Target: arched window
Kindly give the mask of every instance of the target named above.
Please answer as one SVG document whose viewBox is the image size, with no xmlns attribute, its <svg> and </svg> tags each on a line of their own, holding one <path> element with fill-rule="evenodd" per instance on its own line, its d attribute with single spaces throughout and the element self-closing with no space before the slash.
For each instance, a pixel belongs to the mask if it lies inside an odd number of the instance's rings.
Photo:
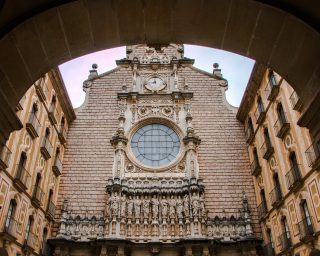
<svg viewBox="0 0 320 256">
<path fill-rule="evenodd" d="M 40 187 L 41 178 L 41 174 L 39 172 L 36 177 L 36 179 L 33 191 L 33 200 L 37 203 L 35 204 L 40 206 L 40 204 L 42 197 L 42 191 Z"/>
<path fill-rule="evenodd" d="M 274 255 L 274 245 L 273 238 L 271 230 L 272 229 L 268 229 L 266 233 L 267 233 L 268 245 L 267 251 L 266 254 L 269 255 Z"/>
<path fill-rule="evenodd" d="M 258 155 L 257 150 L 255 147 L 253 150 L 253 156 L 255 163 L 256 161 L 257 166 L 260 166 Z"/>
<path fill-rule="evenodd" d="M 264 107 L 261 97 L 259 96 L 257 100 L 257 105 L 259 112 L 260 113 L 264 112 Z"/>
<path fill-rule="evenodd" d="M 14 224 L 14 217 L 16 208 L 16 204 L 15 200 L 11 200 L 9 206 L 7 216 L 6 215 L 5 228 L 6 232 L 10 232 Z"/>
<path fill-rule="evenodd" d="M 61 123 L 60 128 L 63 129 L 64 129 L 65 125 L 65 119 L 63 116 L 61 119 Z M 60 129 L 60 131 L 61 131 L 61 130 Z"/>
<path fill-rule="evenodd" d="M 20 156 L 20 158 L 19 162 L 17 166 L 16 178 L 18 179 L 22 178 L 25 174 L 25 166 L 27 161 L 27 157 L 25 152 L 22 152 Z"/>
<path fill-rule="evenodd" d="M 271 148 L 272 146 L 271 140 L 269 134 L 268 128 L 265 128 L 264 131 L 264 137 L 267 148 Z"/>
<path fill-rule="evenodd" d="M 264 189 L 261 189 L 260 191 L 260 195 L 261 203 L 258 208 L 259 216 L 262 217 L 266 215 L 267 211 L 267 205 L 265 193 Z"/>
<path fill-rule="evenodd" d="M 286 117 L 283 107 L 281 103 L 280 102 L 277 106 L 277 112 L 278 118 L 281 124 L 287 123 Z"/>
<path fill-rule="evenodd" d="M 254 132 L 254 130 L 252 120 L 250 116 L 248 119 L 248 127 L 253 134 Z"/>
<path fill-rule="evenodd" d="M 30 234 L 33 223 L 33 219 L 31 215 L 28 219 L 28 221 L 25 234 L 25 240 L 27 243 Z"/>
<path fill-rule="evenodd" d="M 279 201 L 282 197 L 282 194 L 281 187 L 279 179 L 277 172 L 276 174 L 274 174 L 273 178 L 275 189 L 276 196 Z"/>
<path fill-rule="evenodd" d="M 302 217 L 306 222 L 308 226 L 312 224 L 311 222 L 311 218 L 307 203 L 307 201 L 305 200 L 301 203 Z"/>
<path fill-rule="evenodd" d="M 293 171 L 294 171 L 294 176 L 295 174 L 296 178 L 300 178 L 301 176 L 299 165 L 297 160 L 295 152 L 291 152 L 290 156 L 289 157 L 290 164 Z"/>
<path fill-rule="evenodd" d="M 47 212 L 49 210 L 50 204 L 52 201 L 53 194 L 53 190 L 51 189 L 50 188 L 48 197 L 48 201 Z"/>
<path fill-rule="evenodd" d="M 283 230 L 284 235 L 283 239 L 284 239 L 288 240 L 286 242 L 290 243 L 288 242 L 292 240 L 291 239 L 288 223 L 286 217 L 284 216 L 281 220 L 282 232 Z"/>
<path fill-rule="evenodd" d="M 42 240 L 41 249 L 42 255 L 50 255 L 46 253 L 47 251 L 46 244 L 48 231 L 46 227 L 45 229 L 44 227 L 42 235 Z"/>
<path fill-rule="evenodd" d="M 56 104 L 56 97 L 54 94 L 52 97 L 50 108 L 50 112 L 53 112 L 55 110 Z"/>
</svg>

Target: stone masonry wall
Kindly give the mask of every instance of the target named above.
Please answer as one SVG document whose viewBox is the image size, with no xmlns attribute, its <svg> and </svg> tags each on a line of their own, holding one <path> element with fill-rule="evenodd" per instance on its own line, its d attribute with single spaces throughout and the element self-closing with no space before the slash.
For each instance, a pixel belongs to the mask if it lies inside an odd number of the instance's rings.
<svg viewBox="0 0 320 256">
<path fill-rule="evenodd" d="M 223 216 L 237 215 L 242 203 L 242 191 L 245 190 L 249 200 L 249 204 L 253 220 L 253 227 L 256 234 L 260 233 L 257 217 L 255 196 L 243 126 L 236 118 L 236 111 L 231 109 L 224 101 L 223 90 L 212 77 L 189 67 L 179 69 L 179 80 L 184 77 L 189 86 L 189 91 L 194 92 L 191 110 L 195 131 L 202 141 L 199 148 L 200 179 L 204 179 L 206 207 L 209 211 L 209 218 L 216 215 Z M 60 186 L 56 217 L 58 221 L 63 200 L 68 199 L 68 208 L 74 214 L 102 215 L 105 204 L 105 187 L 107 179 L 112 177 L 113 149 L 110 143 L 110 139 L 116 130 L 118 123 L 117 92 L 120 92 L 124 82 L 129 85 L 132 81 L 132 74 L 131 69 L 122 67 L 101 78 L 95 80 L 91 88 L 87 105 L 77 113 L 77 118 L 70 126 Z"/>
</svg>

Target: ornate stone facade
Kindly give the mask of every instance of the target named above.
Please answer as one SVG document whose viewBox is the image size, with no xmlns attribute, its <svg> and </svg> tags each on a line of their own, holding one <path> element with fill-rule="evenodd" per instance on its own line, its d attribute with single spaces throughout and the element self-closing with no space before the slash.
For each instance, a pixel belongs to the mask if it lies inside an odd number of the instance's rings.
<svg viewBox="0 0 320 256">
<path fill-rule="evenodd" d="M 103 169 L 104 173 L 98 176 L 102 179 L 85 192 L 84 187 L 78 187 L 80 194 L 94 192 L 99 199 L 84 200 L 71 194 L 76 166 L 79 162 L 73 162 L 80 156 L 72 153 L 78 150 L 89 149 L 82 145 L 76 150 L 70 141 L 69 161 L 66 165 L 67 172 L 60 195 L 61 209 L 56 238 L 50 241 L 56 247 L 56 255 L 90 255 L 94 247 L 96 255 L 210 255 L 241 252 L 242 255 L 256 254 L 255 247 L 259 244 L 258 233 L 250 208 L 253 202 L 251 181 L 241 177 L 242 181 L 247 182 L 248 186 L 235 182 L 237 190 L 231 191 L 223 190 L 229 197 L 231 192 L 236 194 L 228 201 L 229 206 L 221 206 L 219 197 L 212 197 L 212 191 L 219 191 L 221 187 L 214 188 L 210 183 L 216 178 L 221 178 L 220 174 L 212 174 L 208 180 L 204 175 L 202 167 L 216 168 L 218 163 L 209 163 L 204 159 L 200 160 L 205 154 L 199 152 L 203 141 L 207 145 L 209 135 L 199 128 L 199 123 L 206 121 L 199 119 L 205 108 L 199 108 L 199 96 L 195 96 L 197 83 L 205 83 L 206 79 L 211 79 L 210 84 L 219 95 L 216 99 L 209 99 L 217 104 L 226 115 L 233 115 L 231 122 L 236 122 L 233 109 L 223 101 L 223 94 L 228 82 L 223 78 L 220 71 L 216 65 L 213 75 L 198 70 L 192 67 L 194 61 L 183 56 L 183 46 L 171 44 L 167 47 L 149 47 L 145 45 L 138 45 L 127 47 L 127 58 L 117 61 L 118 69 L 98 76 L 95 65 L 90 72 L 89 79 L 83 83 L 87 94 L 86 104 L 78 110 L 78 126 L 87 125 L 88 114 L 109 124 L 99 126 L 100 131 L 107 128 L 112 134 L 108 143 L 105 138 L 95 144 L 108 147 L 106 160 L 101 156 L 106 153 L 100 151 L 96 164 L 108 161 L 108 169 Z M 92 102 L 98 95 L 95 90 L 107 86 L 104 79 L 114 74 L 119 71 L 115 89 L 110 96 L 110 101 L 101 107 L 102 115 L 111 108 L 113 112 L 106 118 L 97 115 L 96 110 L 99 102 Z M 196 74 L 198 81 L 184 73 L 187 69 Z M 92 132 L 96 133 L 98 126 L 92 124 Z M 87 167 L 79 165 L 79 173 Z M 92 166 L 87 171 L 97 172 Z M 212 202 L 217 203 L 217 210 L 212 206 Z M 89 174 L 82 174 L 89 181 Z M 204 140 L 198 133 L 204 134 Z M 230 167 L 236 174 L 236 168 Z"/>
</svg>

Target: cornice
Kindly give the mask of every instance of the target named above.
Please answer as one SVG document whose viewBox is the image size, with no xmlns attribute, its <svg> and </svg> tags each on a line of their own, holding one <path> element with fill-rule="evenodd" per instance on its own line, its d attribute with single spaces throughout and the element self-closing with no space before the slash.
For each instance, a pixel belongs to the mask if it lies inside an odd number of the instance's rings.
<svg viewBox="0 0 320 256">
<path fill-rule="evenodd" d="M 62 108 L 66 118 L 69 124 L 73 122 L 72 121 L 76 119 L 76 115 L 74 110 L 63 80 L 60 72 L 58 68 L 54 68 L 48 72 L 49 77 L 52 82 L 53 87 L 56 93 L 59 100 L 59 102 Z"/>
</svg>

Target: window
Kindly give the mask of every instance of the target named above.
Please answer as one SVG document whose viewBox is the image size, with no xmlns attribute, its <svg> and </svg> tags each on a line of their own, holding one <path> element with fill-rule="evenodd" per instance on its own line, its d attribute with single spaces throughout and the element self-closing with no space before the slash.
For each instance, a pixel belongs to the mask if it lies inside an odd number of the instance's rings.
<svg viewBox="0 0 320 256">
<path fill-rule="evenodd" d="M 279 179 L 278 174 L 275 174 L 273 177 L 274 184 L 277 198 L 279 199 L 282 198 L 282 193 Z"/>
<path fill-rule="evenodd" d="M 286 119 L 285 113 L 283 107 L 281 103 L 280 102 L 277 106 L 277 111 L 278 119 L 280 120 L 281 124 L 283 124 L 287 122 Z"/>
<path fill-rule="evenodd" d="M 251 133 L 254 133 L 254 130 L 251 117 L 249 117 L 248 120 L 248 128 L 250 129 Z"/>
<path fill-rule="evenodd" d="M 178 136 L 174 130 L 162 124 L 149 124 L 137 130 L 133 136 L 131 142 L 131 146 L 133 153 L 137 160 L 144 164 L 148 166 L 155 167 L 162 166 L 169 163 L 176 158 L 179 152 L 180 148 L 180 140 Z"/>
<path fill-rule="evenodd" d="M 284 217 L 281 219 L 281 223 L 283 232 L 285 232 L 287 240 L 288 239 L 290 239 L 290 233 L 289 228 L 286 217 Z"/>
<path fill-rule="evenodd" d="M 257 150 L 255 147 L 253 150 L 253 156 L 254 160 L 258 166 L 260 166 L 259 161 Z"/>
<path fill-rule="evenodd" d="M 303 219 L 305 219 L 309 227 L 310 225 L 311 227 L 311 221 L 310 214 L 307 204 L 306 200 L 304 200 L 301 205 L 302 211 Z"/>
<path fill-rule="evenodd" d="M 43 255 L 48 255 L 50 254 L 46 254 L 46 245 L 47 235 L 48 233 L 47 228 L 45 228 L 43 229 L 42 238 L 42 242 L 41 251 Z"/>
<path fill-rule="evenodd" d="M 14 216 L 15 212 L 16 204 L 14 200 L 11 200 L 9 205 L 8 212 L 5 223 L 5 229 L 8 231 L 11 227 L 12 223 L 14 220 Z"/>
<path fill-rule="evenodd" d="M 268 77 L 269 83 L 271 88 L 277 85 L 277 83 L 275 75 L 273 71 L 270 71 Z"/>
<path fill-rule="evenodd" d="M 263 188 L 260 192 L 261 201 L 262 205 L 266 208 L 264 209 L 267 210 L 267 205 L 266 201 L 265 192 Z"/>
<path fill-rule="evenodd" d="M 289 157 L 290 164 L 292 169 L 293 169 L 294 174 L 296 178 L 300 178 L 301 176 L 298 162 L 296 156 L 295 152 L 292 152 Z"/>
<path fill-rule="evenodd" d="M 265 128 L 264 131 L 264 137 L 267 148 L 273 147 L 272 146 L 272 145 L 268 130 L 268 128 Z"/>
<path fill-rule="evenodd" d="M 25 236 L 25 241 L 27 241 L 30 233 L 33 222 L 33 220 L 31 216 L 30 216 L 28 220 L 26 231 Z"/>
<path fill-rule="evenodd" d="M 269 239 L 269 244 L 270 244 L 272 249 L 274 249 L 274 245 L 273 240 L 272 233 L 270 229 L 268 229 L 267 231 L 268 241 Z"/>
<path fill-rule="evenodd" d="M 264 107 L 261 97 L 259 96 L 257 100 L 257 104 L 259 112 L 260 113 L 264 112 Z"/>
<path fill-rule="evenodd" d="M 17 168 L 16 178 L 23 178 L 21 177 L 25 174 L 23 172 L 25 171 L 23 170 L 26 164 L 27 158 L 27 157 L 25 152 L 22 152 L 20 158 Z"/>
</svg>

